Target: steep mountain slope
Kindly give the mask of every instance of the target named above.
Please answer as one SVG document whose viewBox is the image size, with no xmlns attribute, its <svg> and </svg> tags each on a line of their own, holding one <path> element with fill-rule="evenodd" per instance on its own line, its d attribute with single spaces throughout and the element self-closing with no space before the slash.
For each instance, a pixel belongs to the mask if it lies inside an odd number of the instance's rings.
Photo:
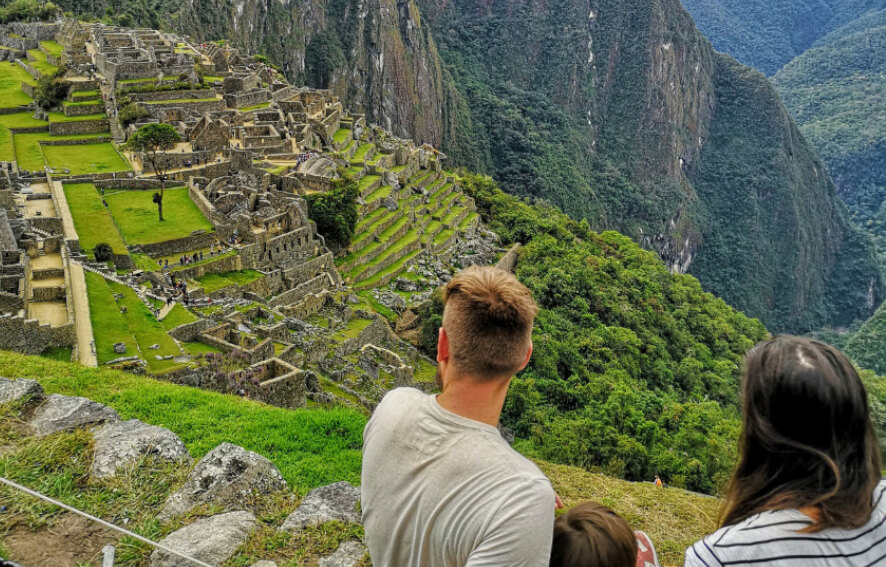
<svg viewBox="0 0 886 567">
<path fill-rule="evenodd" d="M 788 64 L 772 80 L 803 133 L 821 156 L 834 180 L 839 194 L 846 203 L 854 220 L 873 236 L 878 246 L 882 264 L 886 263 L 886 9 L 869 14 L 819 40 L 814 47 Z"/>
<path fill-rule="evenodd" d="M 370 119 L 423 142 L 441 145 L 454 164 L 491 174 L 511 193 L 554 202 L 575 218 L 587 218 L 594 229 L 620 231 L 659 253 L 672 269 L 697 275 L 705 287 L 777 330 L 801 330 L 868 317 L 884 292 L 868 242 L 853 234 L 834 198 L 833 185 L 784 114 L 773 89 L 743 72 L 724 77 L 732 67 L 721 62 L 677 0 L 556 0 L 542 4 L 534 2 L 419 1 L 420 12 L 413 1 L 373 0 L 334 0 L 328 3 L 262 3 L 251 0 L 189 0 L 166 20 L 169 26 L 204 39 L 232 38 L 239 44 L 268 53 L 296 80 L 334 89 L 347 103 L 364 109 Z M 736 187 L 766 195 L 781 205 L 777 215 L 755 215 L 752 207 L 730 208 Z M 750 112 L 759 107 L 771 110 L 761 138 L 756 129 L 728 119 L 732 113 Z M 760 147 L 768 147 L 777 156 L 764 171 L 757 168 Z M 698 160 L 700 156 L 722 155 L 728 142 L 728 160 Z M 82 0 L 64 0 L 72 6 L 101 12 Z M 729 82 L 751 81 L 746 89 L 725 89 Z M 121 2 L 110 9 L 128 10 Z"/>
<path fill-rule="evenodd" d="M 886 303 L 878 309 L 876 313 L 855 332 L 850 337 L 846 345 L 845 350 L 855 363 L 864 368 L 870 369 L 880 374 L 886 374 Z"/>
<path fill-rule="evenodd" d="M 882 296 L 882 287 L 869 242 L 851 228 L 825 169 L 798 132 L 765 78 L 715 53 L 677 2 L 638 0 L 627 2 L 562 0 L 541 5 L 529 2 L 477 3 L 472 0 L 454 0 L 444 4 L 426 2 L 421 5 L 459 90 L 461 104 L 446 110 L 455 123 L 456 139 L 444 138 L 444 147 L 460 161 L 490 173 L 510 192 L 553 201 L 575 217 L 587 217 L 594 228 L 615 228 L 658 252 L 672 268 L 696 274 L 706 288 L 777 330 L 809 329 L 827 321 L 842 324 L 867 316 Z"/>
<path fill-rule="evenodd" d="M 869 11 L 886 8 L 885 0 L 681 0 L 692 15 L 698 27 L 712 42 L 717 49 L 731 55 L 743 63 L 754 67 L 771 76 L 788 62 L 805 51 L 823 36 L 855 19 Z"/>
</svg>

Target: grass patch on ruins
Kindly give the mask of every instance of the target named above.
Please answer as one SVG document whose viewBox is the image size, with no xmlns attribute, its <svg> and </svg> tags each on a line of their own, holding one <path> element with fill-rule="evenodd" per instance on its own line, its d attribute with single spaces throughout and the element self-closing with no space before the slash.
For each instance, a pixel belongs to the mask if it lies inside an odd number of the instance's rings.
<svg viewBox="0 0 886 567">
<path fill-rule="evenodd" d="M 182 344 L 187 352 L 192 355 L 196 355 L 222 352 L 221 349 L 201 342 L 184 342 Z"/>
<path fill-rule="evenodd" d="M 184 103 L 197 103 L 215 101 L 222 100 L 214 97 L 212 98 L 190 99 L 159 100 L 157 101 L 144 101 L 144 104 L 161 105 L 186 104 Z"/>
<path fill-rule="evenodd" d="M 37 133 L 15 134 L 13 140 L 16 160 L 21 168 L 34 171 L 43 169 L 45 164 L 43 150 L 40 142 L 52 140 L 66 140 L 95 139 L 103 135 L 100 134 L 86 134 L 59 136 L 52 136 L 47 132 L 39 132 Z"/>
<path fill-rule="evenodd" d="M 367 175 L 360 179 L 358 185 L 358 189 L 361 193 L 373 184 L 382 178 L 378 175 Z"/>
<path fill-rule="evenodd" d="M 48 112 L 49 122 L 62 123 L 92 121 L 102 120 L 107 119 L 107 115 L 103 113 L 75 116 L 67 116 L 63 113 L 59 112 Z M 87 104 L 94 104 L 88 101 L 83 103 L 74 103 L 72 106 Z M 94 137 L 97 134 L 93 134 Z"/>
<path fill-rule="evenodd" d="M 248 112 L 262 109 L 270 107 L 270 101 L 265 102 L 245 107 L 238 109 L 242 112 Z"/>
<path fill-rule="evenodd" d="M 93 248 L 99 243 L 108 243 L 116 254 L 127 254 L 127 249 L 108 211 L 104 206 L 98 191 L 93 184 L 82 183 L 80 184 L 64 184 L 64 190 L 66 198 L 80 241 L 80 248 L 92 258 Z"/>
<path fill-rule="evenodd" d="M 32 77 L 23 69 L 17 65 L 11 62 L 4 61 L 0 63 L 0 107 L 16 107 L 26 105 L 32 102 L 32 98 L 22 91 L 22 83 L 25 82 L 31 84 L 35 83 Z"/>
<path fill-rule="evenodd" d="M 213 274 L 206 274 L 195 279 L 207 294 L 234 285 L 241 286 L 246 285 L 264 277 L 264 274 L 255 270 L 249 270 L 235 271 Z"/>
<path fill-rule="evenodd" d="M 53 76 L 58 70 L 59 68 L 47 62 L 46 55 L 38 49 L 27 50 L 29 62 L 28 63 L 38 71 L 39 71 L 42 76 Z"/>
<path fill-rule="evenodd" d="M 352 160 L 362 163 L 370 149 L 374 146 L 374 144 L 369 143 L 360 145 L 352 157 Z"/>
<path fill-rule="evenodd" d="M 190 323 L 198 320 L 198 317 L 193 314 L 180 304 L 176 304 L 161 322 L 162 326 L 167 330 L 170 330 L 184 324 Z"/>
<path fill-rule="evenodd" d="M 75 91 L 70 94 L 71 98 L 75 99 L 99 99 L 101 93 L 97 90 L 87 90 L 83 91 Z"/>
<path fill-rule="evenodd" d="M 333 137 L 334 143 L 338 144 L 346 142 L 352 134 L 352 130 L 345 129 L 341 129 L 337 130 Z"/>
<path fill-rule="evenodd" d="M 97 99 L 89 98 L 87 99 L 80 99 L 72 101 L 63 101 L 63 106 L 68 107 L 90 106 L 92 105 L 101 104 L 101 101 Z M 72 118 L 83 119 L 83 116 L 78 116 L 76 117 L 69 117 Z M 50 119 L 54 122 L 58 122 L 61 120 L 56 120 Z M 98 116 L 106 116 L 101 114 Z"/>
<path fill-rule="evenodd" d="M 71 362 L 71 358 L 73 349 L 70 347 L 50 347 L 43 351 L 40 355 L 41 356 L 48 359 L 64 362 Z"/>
<path fill-rule="evenodd" d="M 47 122 L 32 118 L 30 111 L 29 112 L 0 115 L 0 161 L 12 161 L 16 159 L 15 148 L 13 139 L 14 135 L 11 129 L 21 128 L 44 127 L 49 127 Z M 2 81 L 0 81 L 0 88 L 2 88 Z M 41 168 L 42 166 L 42 157 L 41 159 Z"/>
<path fill-rule="evenodd" d="M 157 207 L 151 200 L 155 190 L 129 190 L 106 194 L 105 199 L 125 241 L 131 245 L 157 243 L 188 236 L 195 230 L 212 231 L 212 226 L 188 195 L 188 189 L 183 187 L 164 190 L 163 209 L 164 221 L 159 221 Z"/>
<path fill-rule="evenodd" d="M 315 487 L 343 480 L 359 485 L 362 431 L 367 419 L 359 412 L 346 408 L 289 410 L 270 406 L 235 396 L 219 394 L 108 369 L 94 369 L 3 351 L 0 355 L 0 375 L 35 379 L 40 382 L 48 393 L 82 396 L 111 406 L 125 419 L 139 419 L 150 424 L 168 428 L 180 436 L 194 457 L 199 458 L 221 443 L 230 442 L 259 453 L 273 461 L 292 489 L 302 494 Z"/>
<path fill-rule="evenodd" d="M 137 344 L 123 316 L 119 311 L 114 297 L 105 279 L 100 275 L 90 272 L 85 272 L 90 310 L 90 317 L 92 325 L 98 362 L 102 364 L 123 356 L 131 356 L 138 355 Z M 118 354 L 114 351 L 113 344 L 124 342 L 128 348 L 126 354 Z"/>
<path fill-rule="evenodd" d="M 56 57 L 61 57 L 63 48 L 60 44 L 55 41 L 42 41 L 39 43 L 45 52 Z"/>
<path fill-rule="evenodd" d="M 371 325 L 373 321 L 369 319 L 355 318 L 348 322 L 344 328 L 336 332 L 334 336 L 337 340 L 346 340 L 355 338 L 359 336 L 361 332 Z"/>
<path fill-rule="evenodd" d="M 48 165 L 55 169 L 68 169 L 72 175 L 127 171 L 131 169 L 125 159 L 121 156 L 110 142 L 76 145 L 45 145 L 41 147 Z"/>
<path fill-rule="evenodd" d="M 167 333 L 162 322 L 158 321 L 152 312 L 141 300 L 131 288 L 114 282 L 106 282 L 111 292 L 122 295 L 118 305 L 126 307 L 126 313 L 122 314 L 130 332 L 134 337 L 141 351 L 141 357 L 147 361 L 149 369 L 153 372 L 163 372 L 182 365 L 172 359 L 166 360 L 157 360 L 157 356 L 177 356 L 182 354 L 177 344 Z M 159 349 L 149 349 L 154 345 L 159 345 Z"/>
<path fill-rule="evenodd" d="M 142 254 L 133 253 L 130 256 L 137 270 L 156 271 L 161 269 L 159 264 L 149 256 Z"/>
</svg>

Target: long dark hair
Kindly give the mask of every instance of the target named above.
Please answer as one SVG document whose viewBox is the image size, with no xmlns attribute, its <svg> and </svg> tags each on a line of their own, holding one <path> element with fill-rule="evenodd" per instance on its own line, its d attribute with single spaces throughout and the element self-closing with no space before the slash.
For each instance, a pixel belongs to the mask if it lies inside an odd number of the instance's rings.
<svg viewBox="0 0 886 567">
<path fill-rule="evenodd" d="M 850 529 L 860 527 L 869 521 L 872 511 L 872 494 L 881 477 L 881 460 L 869 409 L 867 393 L 854 367 L 837 349 L 818 341 L 788 336 L 780 336 L 756 346 L 747 356 L 742 388 L 743 426 L 740 443 L 740 458 L 728 486 L 721 525 L 732 525 L 763 511 L 785 509 L 814 508 L 817 512 L 808 531 L 813 532 L 833 527 Z"/>
</svg>

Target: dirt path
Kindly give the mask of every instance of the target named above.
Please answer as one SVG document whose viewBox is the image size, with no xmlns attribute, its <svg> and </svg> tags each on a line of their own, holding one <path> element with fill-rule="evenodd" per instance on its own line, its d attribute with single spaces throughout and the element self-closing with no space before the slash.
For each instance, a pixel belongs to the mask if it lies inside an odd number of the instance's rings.
<svg viewBox="0 0 886 567">
<path fill-rule="evenodd" d="M 84 366 L 97 367 L 97 360 L 92 347 L 94 339 L 90 315 L 84 270 L 80 264 L 75 262 L 70 262 L 69 267 L 72 287 L 69 291 L 73 299 L 76 325 L 79 360 Z"/>
<path fill-rule="evenodd" d="M 114 532 L 95 523 L 71 514 L 64 514 L 50 526 L 32 532 L 24 522 L 13 528 L 2 542 L 12 561 L 23 561 L 24 565 L 46 567 L 70 567 L 83 564 L 97 565 L 101 563 L 102 549 L 105 545 L 116 544 L 117 538 Z"/>
</svg>

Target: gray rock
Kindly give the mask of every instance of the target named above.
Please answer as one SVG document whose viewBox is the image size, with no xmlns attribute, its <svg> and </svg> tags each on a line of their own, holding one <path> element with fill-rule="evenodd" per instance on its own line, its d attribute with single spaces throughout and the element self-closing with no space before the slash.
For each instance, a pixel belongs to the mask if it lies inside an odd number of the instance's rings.
<svg viewBox="0 0 886 567">
<path fill-rule="evenodd" d="M 406 278 L 400 277 L 395 282 L 395 286 L 398 291 L 409 292 L 413 292 L 418 290 L 417 285 L 412 281 Z"/>
<path fill-rule="evenodd" d="M 244 511 L 236 511 L 201 519 L 172 533 L 160 541 L 164 546 L 212 565 L 220 565 L 227 561 L 246 540 L 258 523 L 254 515 Z M 183 567 L 189 564 L 185 559 L 157 549 L 150 555 L 150 567 Z"/>
<path fill-rule="evenodd" d="M 280 529 L 292 533 L 297 533 L 307 527 L 317 526 L 329 521 L 340 521 L 352 523 L 359 523 L 361 518 L 357 508 L 360 498 L 360 489 L 353 486 L 347 482 L 340 482 L 315 489 L 308 493 L 299 506 L 286 520 Z"/>
<path fill-rule="evenodd" d="M 199 461 L 189 475 L 184 485 L 169 497 L 157 518 L 163 521 L 177 515 L 186 513 L 201 504 L 208 503 L 233 508 L 247 508 L 255 497 L 286 489 L 287 485 L 276 467 L 266 458 L 235 445 L 224 443 L 211 451 Z"/>
<path fill-rule="evenodd" d="M 277 567 L 277 563 L 273 561 L 267 560 L 261 560 L 252 565 L 251 567 Z"/>
<path fill-rule="evenodd" d="M 116 354 L 124 354 L 127 352 L 127 348 L 125 344 L 126 343 L 115 343 L 113 347 Z"/>
<path fill-rule="evenodd" d="M 69 397 L 56 394 L 51 394 L 35 410 L 29 420 L 29 424 L 37 436 L 43 436 L 62 431 L 69 431 L 81 427 L 119 421 L 119 415 L 111 408 L 81 397 Z"/>
<path fill-rule="evenodd" d="M 399 208 L 397 201 L 390 197 L 386 197 L 381 204 L 390 211 L 395 211 Z"/>
<path fill-rule="evenodd" d="M 320 559 L 318 563 L 318 567 L 353 567 L 359 563 L 367 553 L 367 549 L 364 544 L 358 541 L 351 540 L 342 543 L 336 551 L 331 555 Z"/>
<path fill-rule="evenodd" d="M 92 475 L 97 478 L 106 478 L 114 476 L 119 468 L 143 456 L 153 456 L 164 461 L 190 461 L 190 454 L 182 441 L 173 433 L 166 429 L 146 424 L 138 420 L 133 420 L 111 423 L 100 428 L 94 435 L 95 447 L 95 454 L 92 467 Z"/>
<path fill-rule="evenodd" d="M 5 404 L 15 402 L 29 396 L 34 400 L 42 399 L 44 394 L 42 387 L 35 380 L 21 379 L 8 379 L 0 376 L 0 404 Z"/>
</svg>

